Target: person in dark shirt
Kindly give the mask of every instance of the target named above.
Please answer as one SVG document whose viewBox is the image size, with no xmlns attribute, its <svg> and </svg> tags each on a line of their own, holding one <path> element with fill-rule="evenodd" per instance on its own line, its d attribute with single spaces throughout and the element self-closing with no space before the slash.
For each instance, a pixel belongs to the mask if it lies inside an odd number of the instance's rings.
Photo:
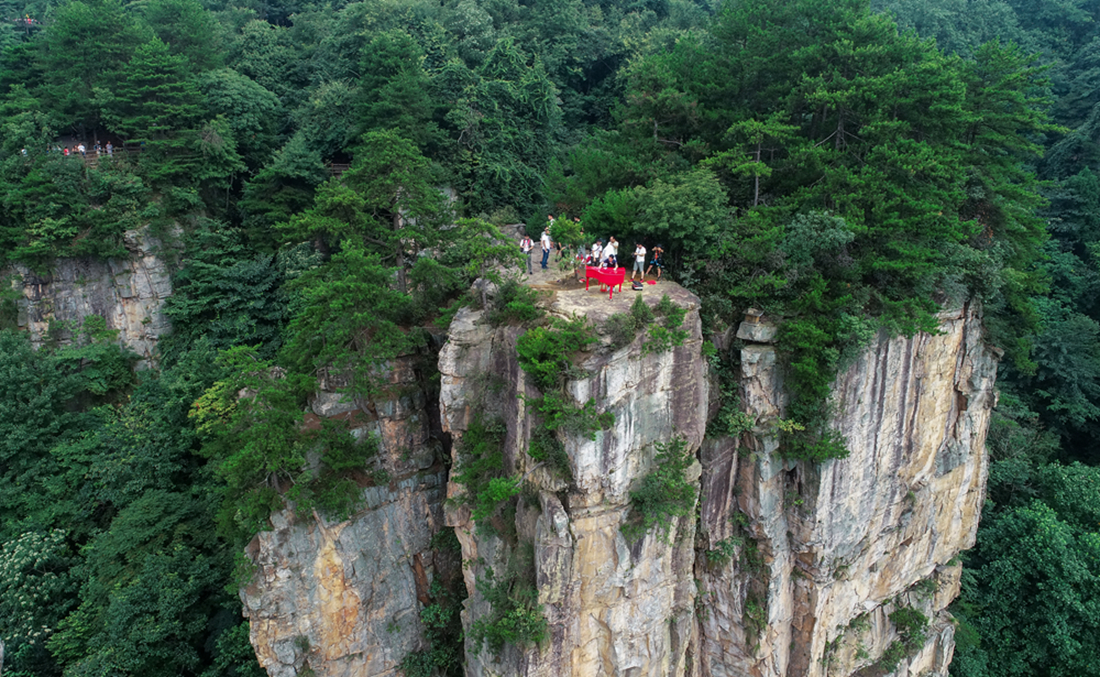
<svg viewBox="0 0 1100 677">
<path fill-rule="evenodd" d="M 656 280 L 661 280 L 662 271 L 664 266 L 663 261 L 663 246 L 659 244 L 653 248 L 653 254 L 650 265 L 645 272 L 647 276 L 655 266 L 657 270 Z"/>
</svg>

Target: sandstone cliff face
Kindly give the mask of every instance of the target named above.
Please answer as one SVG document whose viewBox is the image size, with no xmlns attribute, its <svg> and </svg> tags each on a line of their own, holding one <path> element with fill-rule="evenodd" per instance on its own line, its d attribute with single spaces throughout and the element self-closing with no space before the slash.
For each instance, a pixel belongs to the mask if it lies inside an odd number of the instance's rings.
<svg viewBox="0 0 1100 677">
<path fill-rule="evenodd" d="M 18 325 L 29 332 L 32 343 L 37 346 L 44 341 L 51 323 L 60 329 L 58 336 L 64 340 L 80 327 L 86 317 L 96 315 L 104 318 L 108 329 L 118 330 L 120 342 L 146 360 L 152 357 L 158 338 L 170 331 L 170 325 L 162 310 L 164 301 L 172 294 L 170 275 L 163 256 L 163 244 L 145 230 L 126 232 L 124 243 L 131 255 L 125 259 L 58 259 L 47 273 L 37 273 L 22 265 L 16 265 L 4 275 L 14 275 L 13 287 L 22 293 L 23 298 L 19 303 Z"/>
<path fill-rule="evenodd" d="M 846 437 L 851 456 L 815 465 L 781 458 L 776 424 L 785 408 L 783 378 L 768 324 L 747 323 L 740 333 L 740 398 L 751 428 L 736 438 L 706 438 L 705 430 L 714 390 L 703 354 L 697 298 L 673 284 L 663 284 L 643 297 L 652 305 L 664 291 L 687 312 L 688 340 L 670 352 L 646 353 L 642 336 L 614 351 L 607 340 L 577 358 L 566 389 L 578 405 L 593 397 L 600 412 L 614 412 L 615 424 L 594 437 L 564 436 L 570 477 L 532 460 L 527 450 L 538 420 L 526 407 L 538 394 L 518 363 L 515 344 L 524 329 L 486 325 L 479 310 L 463 309 L 454 320 L 439 360 L 439 425 L 453 437 L 452 460 L 460 461 L 462 439 L 477 416 L 499 420 L 504 430 L 504 474 L 523 478 L 529 486 L 489 529 L 477 528 L 460 499 L 464 489 L 431 460 L 428 415 L 432 395 L 416 387 L 408 365 L 393 365 L 394 397 L 356 406 L 323 391 L 313 405 L 319 416 L 363 415 L 382 437 L 394 482 L 366 489 L 367 508 L 339 525 L 283 512 L 249 550 L 259 571 L 243 594 L 261 664 L 274 676 L 302 674 L 306 665 L 318 675 L 390 675 L 408 652 L 425 646 L 418 614 L 427 602 L 422 590 L 440 568 L 428 540 L 445 523 L 458 535 L 465 588 L 464 625 L 468 631 L 493 613 L 483 583 L 506 578 L 516 562 L 528 562 L 550 635 L 539 647 L 507 646 L 498 654 L 466 637 L 466 676 L 883 677 L 943 677 L 954 648 L 954 629 L 945 609 L 958 592 L 960 570 L 953 558 L 974 541 L 986 476 L 985 435 L 994 398 L 995 356 L 981 342 L 980 310 L 972 305 L 941 313 L 940 334 L 877 339 L 837 378 L 833 426 Z M 655 447 L 680 435 L 699 460 L 686 474 L 699 488 L 698 518 L 678 518 L 666 540 L 654 532 L 632 543 L 620 531 L 630 512 L 629 492 L 653 468 Z M 552 316 L 584 316 L 598 329 L 636 297 L 628 291 L 612 301 L 594 293 L 558 291 L 548 305 Z M 918 636 L 897 626 L 898 612 L 923 614 L 931 623 Z"/>
<path fill-rule="evenodd" d="M 667 543 L 654 533 L 632 544 L 619 531 L 629 512 L 629 490 L 652 466 L 656 443 L 681 435 L 693 451 L 702 442 L 706 420 L 707 384 L 701 349 L 697 299 L 681 288 L 670 285 L 660 288 L 689 311 L 684 327 L 691 333 L 682 346 L 665 353 L 642 355 L 642 336 L 617 352 L 603 346 L 583 356 L 578 365 L 583 374 L 566 387 L 578 405 L 594 397 L 600 410 L 615 413 L 615 425 L 590 440 L 583 436 L 567 436 L 564 440 L 573 482 L 564 482 L 539 468 L 525 452 L 534 426 L 523 398 L 537 395 L 516 360 L 515 341 L 521 330 L 512 326 L 495 329 L 479 322 L 481 312 L 462 311 L 452 324 L 449 342 L 440 354 L 442 420 L 456 439 L 456 454 L 474 411 L 499 414 L 506 428 L 504 460 L 507 472 L 525 474 L 536 487 L 537 499 L 522 499 L 515 517 L 515 540 L 477 531 L 466 508 L 449 510 L 446 520 L 455 527 L 462 545 L 468 598 L 464 617 L 467 627 L 488 614 L 489 607 L 477 584 L 492 568 L 498 580 L 524 543 L 532 548 L 540 602 L 545 605 L 550 637 L 545 646 L 523 650 L 508 646 L 499 657 L 466 639 L 466 675 L 679 675 L 688 670 L 689 646 L 694 638 L 693 518 L 678 520 Z M 628 292 L 612 300 L 582 291 L 558 292 L 549 309 L 558 317 L 583 316 L 599 328 L 611 313 L 626 311 L 634 297 Z M 645 298 L 652 306 L 660 295 L 651 291 Z M 460 493 L 463 487 L 451 483 L 449 493 Z"/>
<path fill-rule="evenodd" d="M 391 478 L 388 484 L 363 489 L 364 506 L 347 521 L 333 523 L 316 514 L 300 516 L 291 508 L 272 516 L 273 529 L 257 535 L 246 552 L 255 566 L 254 578 L 241 592 L 259 662 L 274 677 L 285 677 L 312 672 L 319 677 L 376 677 L 398 674 L 398 666 L 409 653 L 426 647 L 419 611 L 427 604 L 432 580 L 446 567 L 457 568 L 457 562 L 441 562 L 429 543 L 443 525 L 442 503 L 446 481 L 437 434 L 433 434 L 432 405 L 416 367 L 416 358 L 400 358 L 386 370 L 391 380 L 385 393 L 365 402 L 349 402 L 326 383 L 312 403 L 313 417 L 352 417 L 356 434 L 375 434 L 380 441 L 380 464 Z"/>
<path fill-rule="evenodd" d="M 773 346 L 750 342 L 741 350 L 743 405 L 757 425 L 740 440 L 715 440 L 704 447 L 703 548 L 720 548 L 723 538 L 745 544 L 736 558 L 720 567 L 708 566 L 704 557 L 696 563 L 706 612 L 699 621 L 702 675 L 804 675 L 808 677 L 884 674 L 880 658 L 899 637 L 888 615 L 901 608 L 915 608 L 932 619 L 922 648 L 905 651 L 895 675 L 945 675 L 953 650 L 953 627 L 944 609 L 958 593 L 959 567 L 951 564 L 958 552 L 973 545 L 984 495 L 987 463 L 984 441 L 993 402 L 996 359 L 981 342 L 979 310 L 969 306 L 941 314 L 940 334 L 878 339 L 838 379 L 834 392 L 836 411 L 833 426 L 847 438 L 850 457 L 815 465 L 785 461 L 773 453 L 779 441 L 772 425 L 784 406 L 782 378 Z M 743 557 L 745 546 L 756 552 Z"/>
</svg>

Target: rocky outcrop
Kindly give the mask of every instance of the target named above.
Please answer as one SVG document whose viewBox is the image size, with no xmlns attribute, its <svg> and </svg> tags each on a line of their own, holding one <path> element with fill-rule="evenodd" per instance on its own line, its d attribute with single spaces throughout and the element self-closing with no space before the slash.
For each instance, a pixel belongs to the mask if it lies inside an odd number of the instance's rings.
<svg viewBox="0 0 1100 677">
<path fill-rule="evenodd" d="M 986 477 L 985 435 L 994 398 L 995 354 L 982 343 L 980 309 L 973 304 L 941 313 L 939 333 L 892 338 L 882 334 L 839 374 L 834 391 L 832 426 L 846 439 L 851 456 L 818 464 L 785 459 L 779 449 L 786 397 L 774 326 L 754 312 L 737 333 L 739 435 L 706 437 L 707 418 L 715 414 L 716 383 L 704 357 L 697 298 L 674 284 L 640 292 L 651 307 L 664 291 L 686 312 L 684 344 L 668 350 L 647 350 L 645 333 L 616 349 L 611 315 L 627 311 L 635 292 L 615 297 L 558 289 L 545 302 L 553 318 L 583 317 L 602 334 L 599 344 L 575 357 L 564 386 L 568 401 L 614 415 L 614 424 L 594 435 L 556 433 L 566 452 L 562 467 L 531 457 L 532 437 L 545 432 L 533 402 L 541 395 L 517 361 L 522 326 L 489 326 L 481 311 L 465 307 L 455 318 L 439 357 L 439 432 L 425 427 L 434 399 L 404 362 L 395 363 L 390 397 L 355 404 L 323 391 L 312 404 L 317 416 L 359 416 L 380 435 L 393 482 L 365 489 L 366 507 L 345 523 L 284 511 L 249 548 L 258 573 L 243 595 L 260 661 L 272 676 L 302 675 L 306 665 L 318 675 L 391 675 L 406 654 L 425 646 L 418 614 L 430 600 L 422 592 L 443 565 L 428 542 L 443 523 L 453 528 L 461 545 L 466 676 L 665 677 L 944 677 L 954 649 L 954 627 L 945 609 L 958 593 L 960 572 L 955 556 L 974 542 Z M 621 531 L 632 515 L 630 492 L 654 469 L 656 450 L 676 437 L 698 458 L 683 476 L 698 487 L 699 500 L 688 516 L 674 518 L 667 536 L 658 530 L 630 540 Z M 463 441 L 488 420 L 500 426 L 501 476 L 522 479 L 523 489 L 488 518 L 474 523 L 464 486 L 454 478 L 463 469 Z M 505 642 L 499 652 L 474 637 L 498 611 L 494 582 L 514 581 L 535 591 L 548 636 L 538 645 Z M 450 478 L 426 449 L 448 432 L 454 440 Z"/>
<path fill-rule="evenodd" d="M 37 346 L 51 336 L 66 342 L 90 315 L 104 318 L 107 328 L 117 331 L 120 342 L 146 360 L 152 357 L 158 338 L 170 331 L 170 324 L 163 312 L 164 302 L 173 292 L 161 241 L 143 229 L 125 232 L 123 242 L 131 256 L 105 260 L 92 258 L 58 259 L 47 272 L 37 272 L 23 265 L 16 265 L 6 273 L 12 280 L 13 289 L 21 291 L 17 324 L 28 331 L 33 344 Z"/>
<path fill-rule="evenodd" d="M 845 676 L 854 674 L 945 675 L 953 649 L 953 627 L 944 609 L 958 593 L 959 567 L 951 565 L 958 552 L 974 544 L 986 478 L 985 436 L 994 399 L 995 357 L 981 341 L 980 313 L 975 305 L 941 313 L 940 334 L 889 338 L 882 335 L 836 380 L 834 428 L 844 436 L 851 454 L 845 459 L 812 464 L 779 458 L 776 420 L 782 415 L 785 395 L 773 345 L 748 343 L 741 351 L 743 408 L 755 426 L 738 440 L 713 440 L 703 450 L 702 547 L 718 565 L 701 556 L 696 568 L 701 581 L 700 662 L 703 675 Z M 916 609 L 932 621 L 925 631 L 902 637 L 889 615 L 901 609 Z"/>
<path fill-rule="evenodd" d="M 432 547 L 432 539 L 442 526 L 446 477 L 437 417 L 433 412 L 436 393 L 427 391 L 415 357 L 394 360 L 384 371 L 391 383 L 370 401 L 352 401 L 335 391 L 335 384 L 325 383 L 311 404 L 310 423 L 322 417 L 351 419 L 353 433 L 376 435 L 380 449 L 379 465 L 390 476 L 387 483 L 363 488 L 362 507 L 346 521 L 332 522 L 315 513 L 301 515 L 291 507 L 272 516 L 272 529 L 256 536 L 246 551 L 256 572 L 241 594 L 259 662 L 274 677 L 314 673 L 319 677 L 378 677 L 398 674 L 398 667 L 409 653 L 427 648 L 419 611 L 428 604 L 433 579 L 458 565 Z"/>
<path fill-rule="evenodd" d="M 506 473 L 527 477 L 530 495 L 520 499 L 513 524 L 492 534 L 472 524 L 468 508 L 451 509 L 446 517 L 462 544 L 468 598 L 464 618 L 467 629 L 492 612 L 480 585 L 490 574 L 498 581 L 526 547 L 533 553 L 534 578 L 549 627 L 549 638 L 543 647 L 508 647 L 498 656 L 467 638 L 466 675 L 679 675 L 688 670 L 689 646 L 694 637 L 693 518 L 677 519 L 667 540 L 656 532 L 629 542 L 620 531 L 630 512 L 629 490 L 652 468 L 656 446 L 680 435 L 692 451 L 702 442 L 706 420 L 707 384 L 702 356 L 697 298 L 675 285 L 662 285 L 676 304 L 687 309 L 687 341 L 667 352 L 643 354 L 644 334 L 622 349 L 612 350 L 606 343 L 580 357 L 566 388 L 575 405 L 594 399 L 600 412 L 614 413 L 615 425 L 589 439 L 583 435 L 563 435 L 571 481 L 564 481 L 533 461 L 527 452 L 536 421 L 525 404 L 538 395 L 517 362 L 515 345 L 520 327 L 494 328 L 482 323 L 480 311 L 462 310 L 452 323 L 449 341 L 440 354 L 442 424 L 455 436 L 455 462 L 460 463 L 461 440 L 476 412 L 498 418 L 505 427 L 504 460 Z M 560 318 L 585 317 L 594 327 L 604 327 L 610 314 L 627 311 L 634 297 L 629 292 L 611 300 L 581 291 L 558 291 L 549 305 L 551 314 Z M 652 306 L 660 294 L 649 290 L 643 298 Z M 458 495 L 464 488 L 451 482 L 448 493 Z M 694 482 L 698 476 L 697 465 L 687 475 Z"/>
</svg>

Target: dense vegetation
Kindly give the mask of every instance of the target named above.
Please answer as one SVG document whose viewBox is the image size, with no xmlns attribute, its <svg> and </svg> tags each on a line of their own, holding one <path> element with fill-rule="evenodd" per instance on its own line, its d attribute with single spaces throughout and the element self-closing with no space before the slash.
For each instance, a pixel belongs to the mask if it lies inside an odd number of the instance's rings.
<svg viewBox="0 0 1100 677">
<path fill-rule="evenodd" d="M 966 60 L 979 58 L 985 42 L 994 38 L 1015 43 L 1022 54 L 1036 54 L 1035 63 L 1044 69 L 1045 85 L 1028 93 L 1062 128 L 1062 133 L 1030 137 L 1046 151 L 1024 166 L 1041 180 L 1044 200 L 1035 213 L 1046 222 L 1049 239 L 1034 270 L 1047 281 L 1043 293 L 1031 293 L 1029 300 L 1035 327 L 1022 338 L 1030 343 L 1027 359 L 1003 364 L 998 385 L 1002 393 L 990 433 L 991 463 L 988 494 L 976 548 L 965 556 L 963 595 L 952 610 L 961 621 L 952 674 L 961 677 L 1100 674 L 1100 606 L 1096 592 L 1100 589 L 1100 458 L 1096 446 L 1100 393 L 1100 307 L 1096 304 L 1100 192 L 1097 170 L 1100 112 L 1100 13 L 1094 3 L 999 0 L 960 2 L 949 0 L 889 0 L 880 3 L 894 13 L 900 23 L 936 40 L 941 48 Z M 986 319 L 993 329 L 1012 318 L 995 311 Z"/>
<path fill-rule="evenodd" d="M 630 0 L 277 1 L 229 0 L 5 0 L 0 17 L 0 261 L 46 269 L 56 257 L 120 255 L 125 231 L 141 227 L 180 243 L 174 259 L 173 336 L 161 342 L 157 370 L 131 371 L 136 358 L 118 349 L 101 322 L 52 327 L 46 347 L 34 352 L 15 326 L 13 299 L 0 295 L 0 626 L 11 675 L 258 675 L 235 595 L 234 552 L 285 499 L 335 515 L 352 508 L 359 483 L 381 480 L 370 439 L 356 441 L 337 425 L 303 433 L 302 406 L 320 374 L 339 373 L 354 396 L 377 391 L 376 365 L 398 354 L 431 354 L 433 327 L 448 318 L 475 277 L 518 255 L 498 226 L 544 222 L 547 211 L 580 217 L 588 235 L 664 245 L 670 276 L 701 296 L 708 332 L 729 327 L 750 304 L 785 319 L 779 343 L 789 361 L 793 399 L 784 453 L 811 462 L 845 455 L 844 440 L 823 430 L 828 386 L 838 367 L 879 330 L 909 332 L 929 327 L 938 306 L 971 298 L 984 304 L 990 341 L 1007 350 L 991 443 L 990 498 L 976 548 L 968 557 L 954 674 L 966 677 L 1099 674 L 1098 438 L 1100 404 L 1100 9 L 1086 0 L 876 0 Z M 588 433 L 604 424 L 591 408 L 566 408 L 557 393 L 561 353 L 583 348 L 589 336 L 565 325 L 531 328 L 521 346 L 525 370 L 538 381 L 544 429 L 530 451 L 553 465 L 559 428 Z M 507 577 L 482 583 L 501 616 L 478 632 L 492 650 L 520 635 L 536 642 L 540 627 L 519 565 Z M 640 308 L 610 326 L 613 344 L 624 345 L 644 329 L 649 350 L 663 350 L 682 340 L 675 308 L 664 308 L 659 322 Z M 662 475 L 637 495 L 642 527 L 665 526 L 676 511 L 663 504 Z M 513 284 L 491 309 L 494 322 L 531 322 L 537 314 Z M 480 470 L 466 478 L 511 499 L 520 487 Z M 420 668 L 455 671 L 456 657 L 442 649 Z M 89 158 L 60 152 L 83 141 Z M 316 467 L 304 472 L 305 456 L 320 450 Z M 499 505 L 486 490 L 486 517 Z"/>
</svg>

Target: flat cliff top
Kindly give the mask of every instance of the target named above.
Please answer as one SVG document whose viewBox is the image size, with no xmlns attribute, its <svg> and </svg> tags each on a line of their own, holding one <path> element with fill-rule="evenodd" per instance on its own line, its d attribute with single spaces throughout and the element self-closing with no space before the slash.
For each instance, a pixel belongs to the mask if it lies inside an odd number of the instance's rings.
<svg viewBox="0 0 1100 677">
<path fill-rule="evenodd" d="M 528 286 L 550 295 L 545 305 L 553 315 L 568 318 L 574 315 L 586 317 L 591 324 L 600 325 L 611 315 L 628 312 L 636 297 L 641 295 L 649 305 L 656 305 L 666 293 L 677 306 L 690 310 L 698 307 L 700 302 L 697 296 L 680 285 L 665 278 L 652 285 L 647 283 L 641 291 L 634 291 L 630 285 L 629 272 L 620 292 L 617 287 L 609 300 L 607 291 L 600 292 L 597 280 L 591 280 L 586 291 L 583 279 L 579 282 L 574 279 L 572 271 L 558 269 L 556 263 L 551 261 L 547 270 L 543 271 L 535 259 L 533 276 L 524 275 L 523 280 Z"/>
</svg>

